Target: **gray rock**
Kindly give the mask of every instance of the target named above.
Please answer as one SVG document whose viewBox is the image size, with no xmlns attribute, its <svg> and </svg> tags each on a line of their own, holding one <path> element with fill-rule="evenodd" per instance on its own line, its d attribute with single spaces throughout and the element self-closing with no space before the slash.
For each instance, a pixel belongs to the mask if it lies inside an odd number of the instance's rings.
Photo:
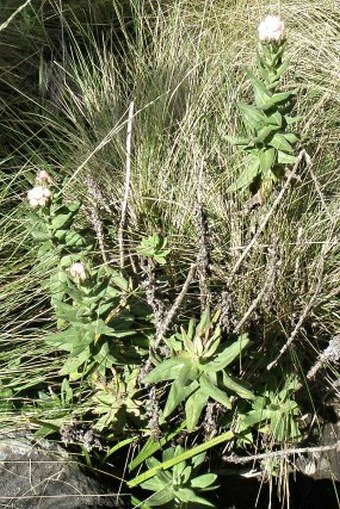
<svg viewBox="0 0 340 509">
<path fill-rule="evenodd" d="M 20 437 L 13 435 L 0 435 L 0 508 L 13 509 L 65 509 L 106 508 L 120 508 L 124 506 L 116 495 L 107 491 L 100 482 L 85 475 L 79 465 L 60 447 L 44 440 L 35 445 L 31 437 Z"/>
</svg>

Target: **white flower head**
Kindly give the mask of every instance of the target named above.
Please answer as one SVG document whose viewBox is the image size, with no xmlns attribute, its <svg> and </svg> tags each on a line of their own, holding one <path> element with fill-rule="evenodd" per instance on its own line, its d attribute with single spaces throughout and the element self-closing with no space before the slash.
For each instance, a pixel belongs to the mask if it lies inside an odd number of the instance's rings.
<svg viewBox="0 0 340 509">
<path fill-rule="evenodd" d="M 52 179 L 50 175 L 44 170 L 42 170 L 37 174 L 36 179 L 36 184 L 39 186 L 43 186 L 48 185 L 52 183 Z"/>
<path fill-rule="evenodd" d="M 48 203 L 50 200 L 51 195 L 51 191 L 47 187 L 41 186 L 35 186 L 35 187 L 28 191 L 27 196 L 29 203 L 29 204 L 32 208 L 41 207 L 45 207 Z"/>
<path fill-rule="evenodd" d="M 279 42 L 285 39 L 285 25 L 283 21 L 277 16 L 268 15 L 260 24 L 258 28 L 259 38 L 260 42 Z"/>
<path fill-rule="evenodd" d="M 81 262 L 77 262 L 75 263 L 74 263 L 70 266 L 69 271 L 73 279 L 77 281 L 84 282 L 87 278 L 87 274 L 85 264 Z"/>
</svg>

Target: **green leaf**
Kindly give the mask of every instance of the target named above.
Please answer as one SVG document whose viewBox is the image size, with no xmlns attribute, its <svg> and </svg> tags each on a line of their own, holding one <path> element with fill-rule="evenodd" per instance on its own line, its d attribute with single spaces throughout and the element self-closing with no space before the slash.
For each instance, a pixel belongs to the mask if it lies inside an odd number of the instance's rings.
<svg viewBox="0 0 340 509">
<path fill-rule="evenodd" d="M 202 497 L 195 495 L 194 494 L 190 500 L 191 503 L 199 505 L 203 505 L 207 507 L 215 508 L 215 505 L 213 504 L 209 501 Z"/>
<path fill-rule="evenodd" d="M 169 502 L 174 499 L 174 492 L 172 488 L 172 486 L 167 486 L 169 487 L 164 488 L 160 491 L 156 493 L 151 495 L 147 500 L 147 504 L 151 507 L 158 507 L 163 505 Z"/>
<path fill-rule="evenodd" d="M 254 180 L 259 173 L 260 165 L 258 158 L 253 158 L 249 163 L 247 167 L 243 171 L 236 181 L 228 187 L 227 192 L 232 192 L 248 187 Z"/>
<path fill-rule="evenodd" d="M 167 478 L 166 480 L 161 478 L 159 475 L 155 475 L 154 477 L 148 480 L 141 484 L 141 487 L 146 490 L 155 491 L 159 491 L 165 488 L 168 488 L 168 483 L 169 479 Z"/>
<path fill-rule="evenodd" d="M 191 458 L 191 461 L 193 468 L 197 469 L 204 461 L 207 453 L 203 452 L 199 454 L 198 454 Z"/>
<path fill-rule="evenodd" d="M 216 474 L 211 473 L 207 473 L 199 476 L 191 480 L 190 484 L 192 488 L 197 488 L 204 489 L 211 485 L 215 482 L 218 477 Z"/>
<path fill-rule="evenodd" d="M 238 146 L 245 146 L 251 143 L 249 138 L 243 137 L 232 136 L 226 135 L 225 137 L 228 142 L 233 145 Z"/>
<path fill-rule="evenodd" d="M 278 164 L 295 164 L 297 160 L 297 157 L 293 155 L 289 154 L 287 154 L 279 150 L 278 153 L 278 158 L 277 160 Z"/>
<path fill-rule="evenodd" d="M 284 115 L 284 119 L 287 125 L 292 125 L 298 122 L 303 118 L 302 116 L 298 116 L 294 117 L 288 115 Z"/>
<path fill-rule="evenodd" d="M 212 337 L 210 339 L 204 349 L 204 354 L 202 358 L 207 359 L 213 356 L 216 352 L 220 344 L 221 336 L 221 327 L 217 326 Z"/>
<path fill-rule="evenodd" d="M 87 363 L 91 357 L 89 348 L 87 347 L 78 355 L 74 357 L 74 356 L 69 357 L 66 361 L 61 370 L 59 371 L 60 375 L 70 375 L 72 380 L 77 380 L 92 368 L 92 362 Z M 79 368 L 87 362 L 86 369 L 82 372 L 78 372 Z"/>
<path fill-rule="evenodd" d="M 184 359 L 172 358 L 167 360 L 163 361 L 150 372 L 143 380 L 143 384 L 157 383 L 163 381 L 175 379 L 177 378 L 181 370 L 185 364 Z"/>
<path fill-rule="evenodd" d="M 196 380 L 184 387 L 179 381 L 175 380 L 172 385 L 169 393 L 165 407 L 163 412 L 164 418 L 168 417 L 175 410 L 179 404 L 189 396 L 197 389 L 199 384 Z"/>
<path fill-rule="evenodd" d="M 246 428 L 251 427 L 265 420 L 269 417 L 271 412 L 264 409 L 260 409 L 256 410 L 252 410 L 242 418 L 242 423 Z"/>
<path fill-rule="evenodd" d="M 242 350 L 246 347 L 249 342 L 249 338 L 247 334 L 242 334 L 233 344 L 228 347 L 226 347 L 216 356 L 214 360 L 206 364 L 202 364 L 202 370 L 209 372 L 217 372 L 222 370 L 233 362 L 237 358 L 241 355 Z"/>
<path fill-rule="evenodd" d="M 274 148 L 270 148 L 264 151 L 260 151 L 259 155 L 260 165 L 260 169 L 262 174 L 267 175 L 268 173 L 272 168 L 275 163 L 275 160 L 276 152 Z"/>
<path fill-rule="evenodd" d="M 79 343 L 83 336 L 83 330 L 76 328 L 72 327 L 62 332 L 56 333 L 49 335 L 45 338 L 46 343 L 52 345 L 56 348 L 60 348 L 70 350 L 75 345 Z"/>
<path fill-rule="evenodd" d="M 288 59 L 279 66 L 276 70 L 276 74 L 275 78 L 277 79 L 281 78 L 281 77 L 287 69 L 290 63 L 290 60 Z"/>
<path fill-rule="evenodd" d="M 31 231 L 31 235 L 34 241 L 38 242 L 42 242 L 48 240 L 52 238 L 52 235 L 49 233 L 44 232 L 40 230 L 34 229 L 32 230 Z"/>
<path fill-rule="evenodd" d="M 278 111 L 276 111 L 268 117 L 266 119 L 266 124 L 269 124 L 275 126 L 279 128 L 282 127 L 283 119 L 283 118 L 282 114 Z"/>
<path fill-rule="evenodd" d="M 192 475 L 193 467 L 189 466 L 185 466 L 187 467 L 183 470 L 181 477 L 182 484 L 184 485 L 188 482 Z"/>
<path fill-rule="evenodd" d="M 86 243 L 84 238 L 74 230 L 71 229 L 66 231 L 65 238 L 64 240 L 65 244 L 68 248 L 81 247 L 85 245 Z"/>
<path fill-rule="evenodd" d="M 57 318 L 61 318 L 68 321 L 69 322 L 75 322 L 79 321 L 79 317 L 78 313 L 79 311 L 76 307 L 56 299 L 53 299 L 53 304 Z"/>
<path fill-rule="evenodd" d="M 194 491 L 188 488 L 180 488 L 180 489 L 176 491 L 176 498 L 183 502 L 191 502 L 194 500 L 195 496 L 195 495 Z"/>
<path fill-rule="evenodd" d="M 256 144 L 264 142 L 268 136 L 272 133 L 277 130 L 277 126 L 270 125 L 268 126 L 262 127 L 258 133 L 257 137 L 253 139 L 254 144 Z"/>
<path fill-rule="evenodd" d="M 258 58 L 257 61 L 257 66 L 262 77 L 266 82 L 269 82 L 269 74 L 264 65 L 262 64 L 261 59 L 262 58 Z"/>
<path fill-rule="evenodd" d="M 183 484 L 182 479 L 182 475 L 186 467 L 186 462 L 184 461 L 181 462 L 176 464 L 173 468 L 173 482 L 178 485 Z M 190 467 L 188 467 L 190 470 L 191 472 L 192 468 Z M 180 451 L 183 452 L 183 451 L 184 450 Z"/>
<path fill-rule="evenodd" d="M 285 152 L 293 152 L 293 149 L 291 145 L 286 139 L 284 135 L 280 133 L 276 133 L 273 137 L 268 144 L 278 150 Z"/>
<path fill-rule="evenodd" d="M 278 105 L 284 103 L 296 93 L 292 91 L 290 92 L 285 92 L 275 93 L 263 104 L 262 109 L 266 111 L 267 110 L 276 105 Z"/>
<path fill-rule="evenodd" d="M 246 126 L 251 128 L 252 132 L 258 130 L 264 125 L 265 115 L 257 107 L 250 105 L 245 104 L 240 102 L 239 108 L 243 114 Z"/>
<path fill-rule="evenodd" d="M 51 224 L 51 228 L 54 230 L 59 230 L 68 225 L 73 216 L 72 212 L 66 212 L 62 213 L 59 213 L 52 219 Z M 67 210 L 67 209 L 63 207 L 62 210 Z"/>
<path fill-rule="evenodd" d="M 198 388 L 187 400 L 185 406 L 185 411 L 187 423 L 187 431 L 193 431 L 197 424 L 203 410 L 208 400 L 208 398 L 202 389 Z"/>
<path fill-rule="evenodd" d="M 261 108 L 264 103 L 269 99 L 271 95 L 268 91 L 265 85 L 248 69 L 246 71 L 249 78 L 253 86 L 254 90 L 255 98 L 255 102 L 258 107 Z"/>
<path fill-rule="evenodd" d="M 299 140 L 298 136 L 297 136 L 293 133 L 285 133 L 283 135 L 288 142 L 292 144 L 294 144 L 298 142 Z"/>
<path fill-rule="evenodd" d="M 211 323 L 210 308 L 208 307 L 210 306 L 206 307 L 201 316 L 199 324 L 197 325 L 196 332 L 199 335 L 201 335 L 204 331 L 210 327 Z"/>
<path fill-rule="evenodd" d="M 255 399 L 255 395 L 249 390 L 233 378 L 228 375 L 226 374 L 228 373 L 223 372 L 223 383 L 225 387 L 239 395 L 241 398 L 248 399 Z"/>
<path fill-rule="evenodd" d="M 229 397 L 224 392 L 214 385 L 206 375 L 202 375 L 200 379 L 200 385 L 203 392 L 207 398 L 211 398 L 220 403 L 227 409 L 231 409 L 232 407 Z"/>
<path fill-rule="evenodd" d="M 185 360 L 185 364 L 180 371 L 176 380 L 181 384 L 185 386 L 189 385 L 189 383 L 197 379 L 199 375 L 198 364 L 199 364 L 197 359 L 191 358 L 186 358 L 183 356 Z M 181 353 L 178 357 L 182 357 Z"/>
</svg>

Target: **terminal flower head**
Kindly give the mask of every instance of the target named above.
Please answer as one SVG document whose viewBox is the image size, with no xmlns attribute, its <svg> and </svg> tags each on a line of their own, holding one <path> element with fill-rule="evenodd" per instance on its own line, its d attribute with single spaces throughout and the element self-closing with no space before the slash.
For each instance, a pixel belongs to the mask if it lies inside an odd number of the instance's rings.
<svg viewBox="0 0 340 509">
<path fill-rule="evenodd" d="M 51 192 L 48 187 L 40 186 L 35 186 L 35 187 L 28 191 L 27 196 L 29 203 L 29 205 L 33 208 L 40 207 L 44 207 L 49 203 L 51 196 Z"/>
<path fill-rule="evenodd" d="M 80 282 L 84 282 L 87 278 L 86 268 L 83 262 L 77 262 L 75 263 L 74 263 L 70 266 L 69 271 L 73 279 Z"/>
<path fill-rule="evenodd" d="M 44 186 L 49 185 L 52 183 L 52 179 L 50 175 L 44 170 L 42 170 L 37 174 L 36 179 L 36 184 L 39 186 Z"/>
<path fill-rule="evenodd" d="M 279 42 L 285 40 L 285 25 L 283 21 L 277 16 L 268 15 L 259 25 L 258 29 L 259 37 L 260 42 Z"/>
</svg>

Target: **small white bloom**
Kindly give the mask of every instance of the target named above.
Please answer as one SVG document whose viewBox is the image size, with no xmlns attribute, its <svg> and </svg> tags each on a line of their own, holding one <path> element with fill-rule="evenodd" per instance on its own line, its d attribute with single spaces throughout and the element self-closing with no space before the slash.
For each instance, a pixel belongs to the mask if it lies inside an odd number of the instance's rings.
<svg viewBox="0 0 340 509">
<path fill-rule="evenodd" d="M 29 203 L 29 205 L 33 208 L 39 207 L 37 206 L 43 207 L 47 205 L 50 199 L 51 195 L 51 191 L 47 187 L 41 186 L 35 186 L 35 187 L 28 191 L 27 196 Z"/>
<path fill-rule="evenodd" d="M 282 41 L 285 37 L 285 26 L 283 21 L 277 16 L 268 15 L 260 24 L 258 28 L 259 38 L 261 42 L 277 42 Z"/>
<path fill-rule="evenodd" d="M 87 279 L 86 268 L 83 262 L 77 262 L 73 263 L 69 269 L 69 271 L 72 277 L 76 280 L 83 282 Z"/>
<path fill-rule="evenodd" d="M 43 186 L 47 184 L 51 184 L 52 183 L 52 179 L 50 175 L 44 170 L 41 170 L 37 175 L 36 180 L 36 184 L 40 186 Z"/>
</svg>

